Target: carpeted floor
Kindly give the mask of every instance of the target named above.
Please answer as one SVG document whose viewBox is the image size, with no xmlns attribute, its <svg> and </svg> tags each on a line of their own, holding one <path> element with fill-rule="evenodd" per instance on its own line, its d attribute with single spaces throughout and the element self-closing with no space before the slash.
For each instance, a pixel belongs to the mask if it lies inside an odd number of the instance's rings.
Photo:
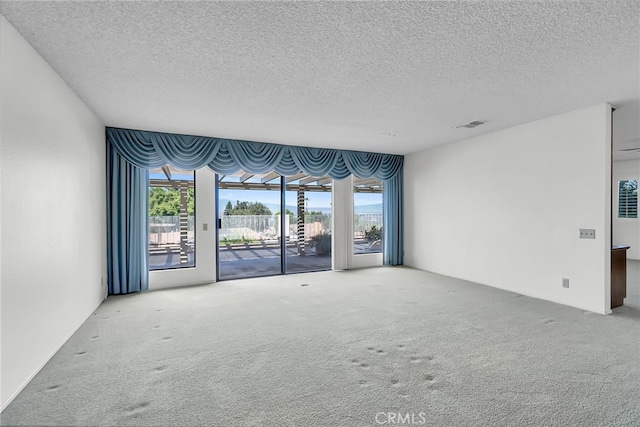
<svg viewBox="0 0 640 427">
<path fill-rule="evenodd" d="M 635 307 L 640 309 L 640 260 L 635 260 L 627 259 L 627 296 L 624 301 L 624 304 Z"/>
<path fill-rule="evenodd" d="M 355 271 L 314 273 L 245 280 L 108 298 L 2 414 L 1 425 L 112 426 L 366 426 L 389 425 L 469 426 L 640 426 L 640 311 L 624 306 L 605 316 L 409 268 L 380 268 Z"/>
</svg>

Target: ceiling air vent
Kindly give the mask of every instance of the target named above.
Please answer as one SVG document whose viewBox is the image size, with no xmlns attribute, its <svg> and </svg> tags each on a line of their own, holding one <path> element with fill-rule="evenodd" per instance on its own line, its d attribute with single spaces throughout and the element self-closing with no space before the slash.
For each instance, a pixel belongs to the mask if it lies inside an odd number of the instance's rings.
<svg viewBox="0 0 640 427">
<path fill-rule="evenodd" d="M 489 122 L 482 120 L 475 120 L 464 124 L 454 126 L 455 129 L 463 128 L 466 128 L 471 129 Z"/>
</svg>

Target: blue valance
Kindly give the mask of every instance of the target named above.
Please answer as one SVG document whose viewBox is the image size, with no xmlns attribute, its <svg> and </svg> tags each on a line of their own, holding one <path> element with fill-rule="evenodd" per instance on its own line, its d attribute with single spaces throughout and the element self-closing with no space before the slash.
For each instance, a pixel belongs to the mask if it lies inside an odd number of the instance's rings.
<svg viewBox="0 0 640 427">
<path fill-rule="evenodd" d="M 391 180 L 402 168 L 404 157 L 399 155 L 304 147 L 266 143 L 144 131 L 115 128 L 107 128 L 107 137 L 117 152 L 131 163 L 143 169 L 158 168 L 168 164 L 180 169 L 192 170 L 207 167 L 220 174 L 232 174 L 241 170 L 252 173 L 264 173 L 274 171 L 282 175 L 292 175 L 299 172 L 303 172 L 312 176 L 327 176 L 333 179 L 343 179 L 352 174 L 360 178 L 374 177 L 383 181 Z"/>
</svg>

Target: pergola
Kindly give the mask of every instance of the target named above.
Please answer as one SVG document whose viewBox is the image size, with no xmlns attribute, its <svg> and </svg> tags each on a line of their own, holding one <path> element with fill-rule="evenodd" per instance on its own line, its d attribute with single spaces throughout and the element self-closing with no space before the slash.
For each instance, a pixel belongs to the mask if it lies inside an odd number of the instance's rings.
<svg viewBox="0 0 640 427">
<path fill-rule="evenodd" d="M 285 191 L 297 191 L 297 215 L 298 255 L 305 255 L 304 221 L 305 209 L 305 192 L 331 192 L 332 179 L 328 177 L 313 177 L 301 172 L 294 175 L 284 177 Z M 150 179 L 149 186 L 154 187 L 169 187 L 178 188 L 180 192 L 180 246 L 181 262 L 187 262 L 187 233 L 188 225 L 187 202 L 188 189 L 196 187 L 193 179 L 185 180 L 180 177 L 194 172 L 178 170 L 170 166 L 165 166 L 160 169 L 151 170 L 150 174 L 165 174 L 163 179 Z M 270 172 L 262 174 L 254 174 L 241 171 L 233 174 L 218 176 L 218 189 L 269 190 L 280 191 L 282 186 L 282 178 L 277 172 Z M 374 178 L 356 178 L 354 180 L 354 191 L 361 193 L 382 193 L 382 182 Z"/>
</svg>

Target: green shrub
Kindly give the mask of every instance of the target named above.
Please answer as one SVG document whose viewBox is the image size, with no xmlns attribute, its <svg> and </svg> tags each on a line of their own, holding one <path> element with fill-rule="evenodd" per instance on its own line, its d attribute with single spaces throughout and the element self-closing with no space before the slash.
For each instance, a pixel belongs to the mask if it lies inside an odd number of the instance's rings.
<svg viewBox="0 0 640 427">
<path fill-rule="evenodd" d="M 365 230 L 365 237 L 369 243 L 377 240 L 382 240 L 383 232 L 383 227 L 377 228 L 377 226 L 373 225 L 369 230 Z"/>
</svg>

